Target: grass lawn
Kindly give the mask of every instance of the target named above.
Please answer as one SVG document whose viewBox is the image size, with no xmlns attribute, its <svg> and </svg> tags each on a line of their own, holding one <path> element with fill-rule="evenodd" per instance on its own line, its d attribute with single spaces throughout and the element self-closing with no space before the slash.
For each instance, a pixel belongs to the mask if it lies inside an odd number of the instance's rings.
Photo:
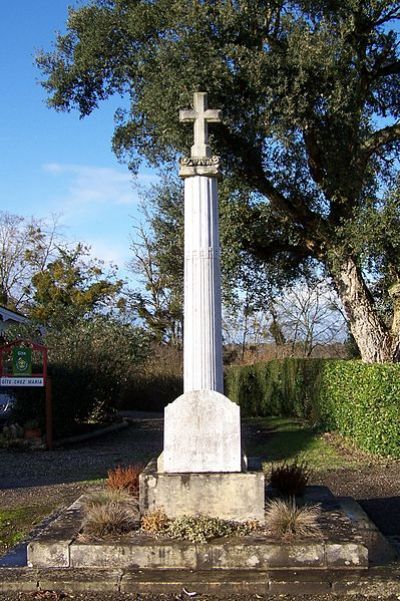
<svg viewBox="0 0 400 601">
<path fill-rule="evenodd" d="M 47 505 L 23 506 L 17 507 L 13 509 L 0 509 L 0 555 L 6 552 L 10 548 L 25 538 L 25 537 L 31 530 L 54 510 L 55 507 Z"/>
<path fill-rule="evenodd" d="M 360 459 L 348 445 L 337 435 L 327 435 L 317 431 L 303 421 L 289 418 L 268 417 L 270 418 L 251 418 L 244 420 L 244 424 L 249 426 L 253 431 L 253 435 L 246 446 L 247 455 L 262 457 L 266 471 L 274 463 L 286 461 L 291 462 L 295 460 L 307 462 L 313 471 L 324 471 L 345 468 L 357 467 L 360 463 Z"/>
</svg>

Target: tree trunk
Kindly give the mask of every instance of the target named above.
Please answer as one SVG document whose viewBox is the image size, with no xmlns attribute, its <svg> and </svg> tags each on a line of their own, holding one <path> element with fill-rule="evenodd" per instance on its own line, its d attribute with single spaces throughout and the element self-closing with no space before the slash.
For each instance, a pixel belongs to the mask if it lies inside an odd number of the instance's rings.
<svg viewBox="0 0 400 601">
<path fill-rule="evenodd" d="M 393 306 L 392 334 L 392 354 L 394 362 L 400 362 L 400 282 L 397 282 L 389 288 L 389 294 L 392 300 Z"/>
<path fill-rule="evenodd" d="M 335 269 L 332 274 L 349 322 L 350 328 L 359 348 L 362 360 L 369 363 L 391 362 L 397 359 L 396 346 L 391 332 L 378 314 L 374 301 L 364 281 L 360 270 L 351 257 L 342 262 L 339 269 Z"/>
</svg>

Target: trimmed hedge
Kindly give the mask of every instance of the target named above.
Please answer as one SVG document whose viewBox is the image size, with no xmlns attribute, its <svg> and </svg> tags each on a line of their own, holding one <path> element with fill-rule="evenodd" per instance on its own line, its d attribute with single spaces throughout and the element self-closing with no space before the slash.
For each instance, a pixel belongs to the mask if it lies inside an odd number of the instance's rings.
<svg viewBox="0 0 400 601">
<path fill-rule="evenodd" d="M 354 360 L 307 359 L 289 358 L 251 365 L 229 367 L 226 373 L 226 395 L 241 406 L 243 415 L 250 416 L 261 416 L 278 415 L 304 418 L 326 431 L 335 431 L 352 439 L 360 448 L 372 453 L 400 458 L 400 365 L 390 364 L 367 364 Z"/>
</svg>

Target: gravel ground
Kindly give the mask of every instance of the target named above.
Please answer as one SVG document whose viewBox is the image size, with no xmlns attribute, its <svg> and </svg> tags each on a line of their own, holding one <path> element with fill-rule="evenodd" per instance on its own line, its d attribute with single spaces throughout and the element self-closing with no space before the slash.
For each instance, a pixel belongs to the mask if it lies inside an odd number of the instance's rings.
<svg viewBox="0 0 400 601">
<path fill-rule="evenodd" d="M 60 498 L 66 505 L 72 501 L 95 480 L 106 477 L 108 470 L 120 464 L 144 463 L 159 453 L 162 445 L 162 420 L 143 420 L 125 429 L 75 445 L 51 451 L 36 451 L 32 452 L 0 450 L 0 507 L 11 507 L 15 504 L 33 504 L 42 502 L 44 495 L 52 499 Z"/>
<path fill-rule="evenodd" d="M 107 476 L 107 471 L 119 464 L 146 463 L 150 458 L 158 455 L 162 448 L 162 419 L 157 418 L 157 413 L 150 419 L 143 419 L 143 414 L 138 415 L 139 419 L 133 421 L 129 428 L 78 444 L 49 452 L 45 451 L 28 452 L 0 450 L 0 507 L 11 507 L 17 504 L 35 505 L 42 502 L 44 494 L 50 503 L 58 501 L 65 506 L 74 500 L 96 480 Z M 342 496 L 352 496 L 358 500 L 365 510 L 385 534 L 400 536 L 400 462 L 371 461 L 371 459 L 361 457 L 362 461 L 358 470 L 346 469 L 315 474 L 312 484 L 325 484 L 336 494 Z M 246 424 L 245 432 L 248 442 L 252 435 L 252 427 Z"/>
<path fill-rule="evenodd" d="M 0 450 L 0 507 L 12 507 L 16 505 L 32 505 L 42 502 L 44 497 L 56 506 L 67 505 L 76 499 L 81 493 L 94 485 L 97 479 L 106 477 L 108 470 L 120 464 L 143 463 L 160 453 L 162 446 L 162 419 L 141 419 L 133 422 L 127 429 L 79 444 L 52 451 L 18 452 Z M 344 469 L 316 475 L 312 483 L 328 485 L 336 495 L 352 496 L 359 500 L 366 511 L 385 534 L 400 536 L 400 462 L 369 461 L 362 461 L 358 470 Z M 0 594 L 0 601 L 26 601 L 30 599 L 89 599 L 96 601 L 148 600 L 165 601 L 191 598 L 186 595 L 148 595 L 116 594 L 58 595 L 50 592 Z M 400 584 L 398 590 L 370 594 L 366 591 L 350 598 L 354 601 L 385 598 L 389 601 L 400 601 Z M 347 595 L 317 595 L 305 597 L 309 601 L 325 601 L 350 599 Z M 268 601 L 276 600 L 277 596 L 230 596 L 231 601 L 261 599 Z M 279 599 L 294 600 L 300 597 L 289 595 L 279 595 Z M 214 597 L 202 595 L 193 597 L 211 601 Z M 246 427 L 247 436 L 251 436 L 251 427 Z"/>
</svg>

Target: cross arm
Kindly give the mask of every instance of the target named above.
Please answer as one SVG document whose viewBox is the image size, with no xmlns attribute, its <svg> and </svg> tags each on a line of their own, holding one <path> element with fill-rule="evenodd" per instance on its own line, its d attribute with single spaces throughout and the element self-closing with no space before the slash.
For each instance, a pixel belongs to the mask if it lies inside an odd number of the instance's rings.
<svg viewBox="0 0 400 601">
<path fill-rule="evenodd" d="M 218 109 L 207 109 L 205 113 L 205 117 L 208 122 L 210 122 L 217 123 L 222 121 L 222 110 Z"/>
<path fill-rule="evenodd" d="M 193 110 L 189 109 L 183 109 L 179 111 L 179 121 L 182 122 L 191 122 L 195 121 L 197 117 L 197 113 Z"/>
</svg>

